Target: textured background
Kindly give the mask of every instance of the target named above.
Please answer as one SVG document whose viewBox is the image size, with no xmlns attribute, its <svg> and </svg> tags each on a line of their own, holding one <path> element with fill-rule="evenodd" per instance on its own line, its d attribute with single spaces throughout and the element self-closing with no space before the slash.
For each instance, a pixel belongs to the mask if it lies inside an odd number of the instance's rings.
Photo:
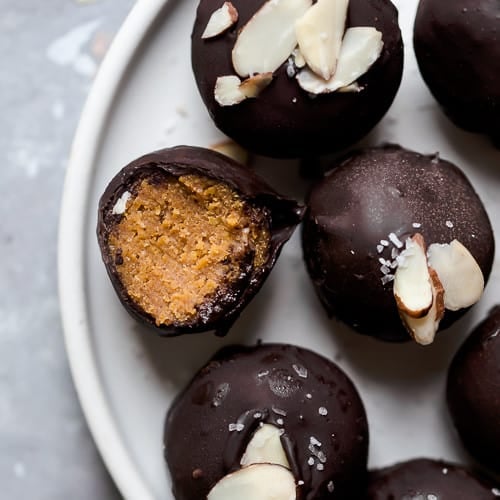
<svg viewBox="0 0 500 500">
<path fill-rule="evenodd" d="M 133 0 L 51 0 L 47 2 L 36 0 L 1 0 L 0 31 L 0 210 L 2 217 L 0 227 L 0 470 L 1 498 L 7 500 L 90 500 L 112 500 L 120 498 L 99 457 L 82 415 L 72 383 L 64 348 L 58 309 L 56 259 L 58 213 L 63 183 L 71 142 L 83 104 L 97 69 L 114 35 L 133 4 Z"/>
</svg>

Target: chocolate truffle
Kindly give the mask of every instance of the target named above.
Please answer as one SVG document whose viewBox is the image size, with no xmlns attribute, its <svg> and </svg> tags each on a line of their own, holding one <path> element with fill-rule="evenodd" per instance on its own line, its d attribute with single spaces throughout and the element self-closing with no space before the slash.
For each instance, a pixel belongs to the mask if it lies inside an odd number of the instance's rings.
<svg viewBox="0 0 500 500">
<path fill-rule="evenodd" d="M 496 0 L 458 0 L 451 2 L 431 0 L 420 0 L 414 27 L 414 48 L 421 74 L 432 93 L 450 119 L 458 126 L 469 131 L 488 134 L 500 147 L 500 3 Z"/>
<path fill-rule="evenodd" d="M 444 312 L 443 304 L 449 310 L 471 305 L 460 294 L 477 289 L 473 301 L 478 299 L 491 269 L 494 253 L 494 242 L 491 225 L 482 203 L 470 183 L 457 167 L 437 156 L 425 156 L 393 145 L 358 151 L 336 164 L 334 169 L 315 185 L 309 194 L 302 235 L 305 261 L 317 293 L 328 314 L 336 316 L 359 332 L 389 341 L 403 341 L 410 338 L 401 319 L 418 342 L 431 343 L 440 318 L 442 328 L 450 325 L 465 309 Z M 423 311 L 409 303 L 425 296 L 427 303 Z M 468 255 L 458 272 L 458 254 Z M 435 270 L 443 287 L 434 287 L 435 274 Z M 423 330 L 429 326 L 431 331 L 417 335 L 416 329 Z M 405 275 L 405 269 L 415 270 L 414 276 Z M 423 324 L 415 326 L 413 319 L 424 320 Z M 422 248 L 413 243 L 417 236 Z M 420 260 L 410 259 L 412 251 Z M 396 284 L 403 292 L 396 294 Z M 440 314 L 435 314 L 435 306 L 439 308 Z M 460 300 L 452 304 L 454 296 Z M 468 287 L 462 286 L 465 279 Z"/>
<path fill-rule="evenodd" d="M 427 459 L 416 459 L 397 464 L 393 466 L 370 472 L 369 486 L 366 500 L 496 500 L 500 495 L 500 490 L 488 481 L 469 470 L 460 466 L 442 461 Z"/>
<path fill-rule="evenodd" d="M 224 477 L 234 477 L 252 463 L 269 462 L 290 470 L 297 489 L 297 499 L 334 499 L 357 498 L 365 486 L 368 439 L 368 430 L 364 407 L 352 382 L 334 363 L 308 350 L 290 345 L 268 344 L 251 347 L 231 346 L 220 350 L 209 363 L 197 373 L 186 389 L 177 397 L 168 413 L 164 435 L 165 455 L 171 475 L 174 495 L 177 500 L 205 500 L 210 490 Z M 274 431 L 275 440 L 268 438 L 267 445 L 259 433 L 263 430 L 269 437 Z"/>
<path fill-rule="evenodd" d="M 496 473 L 500 475 L 500 306 L 496 306 L 490 312 L 488 316 L 473 332 L 461 347 L 455 356 L 449 370 L 447 386 L 447 399 L 449 408 L 453 421 L 466 448 L 473 457 Z"/>
<path fill-rule="evenodd" d="M 303 209 L 293 201 L 281 197 L 252 172 L 222 154 L 200 148 L 180 146 L 148 154 L 134 161 L 121 170 L 110 183 L 100 200 L 97 233 L 102 256 L 113 285 L 121 301 L 130 313 L 168 335 L 211 330 L 224 334 L 258 290 L 271 270 L 282 248 L 301 219 Z"/>
<path fill-rule="evenodd" d="M 282 0 L 232 0 L 232 14 L 226 14 L 228 28 L 209 38 L 203 38 L 207 25 L 223 2 L 219 0 L 200 0 L 192 34 L 192 65 L 198 89 L 210 115 L 219 129 L 251 151 L 274 157 L 307 157 L 340 150 L 362 138 L 380 121 L 392 103 L 401 82 L 403 63 L 403 48 L 396 7 L 388 0 L 353 0 L 340 2 L 318 1 L 316 12 L 307 10 L 312 7 L 312 0 L 295 0 L 289 3 Z M 322 89 L 328 83 L 317 74 L 330 75 L 333 69 L 335 73 L 328 81 L 331 89 L 341 85 L 338 90 Z M 332 64 L 311 70 L 323 55 Z M 302 19 L 302 31 L 296 33 L 294 26 L 297 19 Z M 342 45 L 346 50 L 341 51 L 335 68 L 335 56 Z M 329 9 L 342 9 L 341 5 L 347 10 L 346 15 Z M 224 97 L 233 99 L 233 104 L 221 103 Z M 243 90 L 238 86 L 238 78 L 246 82 Z M 343 74 L 352 74 L 354 78 L 344 78 Z"/>
</svg>

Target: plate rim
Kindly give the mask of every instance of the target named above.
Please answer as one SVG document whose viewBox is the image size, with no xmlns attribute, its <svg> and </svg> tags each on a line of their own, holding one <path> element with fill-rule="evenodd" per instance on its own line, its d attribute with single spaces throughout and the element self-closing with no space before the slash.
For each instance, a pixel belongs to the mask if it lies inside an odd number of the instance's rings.
<svg viewBox="0 0 500 500">
<path fill-rule="evenodd" d="M 106 467 L 122 496 L 127 499 L 155 500 L 151 492 L 133 464 L 132 459 L 121 438 L 106 397 L 94 353 L 89 328 L 85 290 L 83 238 L 86 221 L 85 213 L 91 179 L 95 169 L 95 162 L 101 143 L 101 137 L 122 79 L 139 47 L 162 9 L 170 0 L 138 0 L 133 6 L 116 35 L 100 67 L 84 105 L 72 144 L 63 187 L 59 216 L 57 269 L 59 302 L 65 348 L 73 381 L 81 407 L 91 434 Z"/>
</svg>

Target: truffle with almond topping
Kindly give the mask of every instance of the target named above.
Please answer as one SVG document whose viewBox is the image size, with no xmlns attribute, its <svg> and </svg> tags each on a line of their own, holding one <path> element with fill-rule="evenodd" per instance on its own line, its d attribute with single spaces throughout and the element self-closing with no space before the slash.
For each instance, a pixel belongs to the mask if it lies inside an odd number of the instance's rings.
<svg viewBox="0 0 500 500">
<path fill-rule="evenodd" d="M 283 246 L 301 220 L 303 209 L 294 201 L 281 197 L 252 172 L 224 155 L 201 148 L 180 146 L 155 152 L 137 159 L 120 171 L 110 183 L 100 200 L 97 234 L 104 263 L 118 296 L 128 311 L 141 320 L 158 328 L 160 333 L 168 335 L 214 330 L 223 335 L 259 289 L 271 270 Z"/>
<path fill-rule="evenodd" d="M 355 152 L 335 164 L 333 170 L 314 186 L 309 195 L 303 229 L 304 258 L 318 296 L 329 315 L 336 316 L 359 332 L 389 341 L 403 341 L 413 337 L 421 344 L 430 344 L 438 327 L 446 328 L 481 296 L 484 284 L 490 274 L 494 253 L 494 242 L 491 224 L 480 199 L 462 172 L 455 166 L 437 156 L 426 156 L 392 145 Z"/>
<path fill-rule="evenodd" d="M 447 397 L 448 405 L 453 421 L 465 447 L 475 459 L 496 473 L 500 475 L 500 306 L 496 305 L 490 312 L 487 318 L 480 324 L 475 329 L 456 354 L 450 367 L 447 385 Z"/>
<path fill-rule="evenodd" d="M 204 40 L 203 34 L 212 17 L 222 4 L 221 0 L 200 0 L 192 34 L 192 66 L 200 94 L 217 127 L 237 142 L 253 152 L 276 157 L 306 157 L 340 150 L 362 138 L 380 121 L 392 103 L 400 84 L 403 64 L 403 47 L 395 6 L 388 0 L 343 0 L 338 2 L 303 0 L 233 0 L 231 4 L 238 14 L 238 20 L 215 37 Z"/>
<path fill-rule="evenodd" d="M 237 491 L 239 498 L 268 499 L 268 487 L 277 482 L 283 482 L 282 496 L 271 497 L 309 500 L 358 498 L 365 486 L 368 443 L 368 430 L 365 412 L 357 391 L 348 377 L 332 362 L 308 350 L 290 345 L 270 344 L 251 347 L 232 346 L 222 349 L 196 375 L 174 402 L 167 415 L 164 438 L 165 454 L 172 480 L 174 495 L 177 500 L 205 500 L 210 491 L 209 500 L 236 497 L 222 496 L 225 491 Z M 258 492 L 252 497 L 248 491 Z"/>
<path fill-rule="evenodd" d="M 500 495 L 500 490 L 490 481 L 464 467 L 438 460 L 426 459 L 415 459 L 371 472 L 368 491 L 364 500 L 496 500 Z"/>
<path fill-rule="evenodd" d="M 414 47 L 420 71 L 430 90 L 449 118 L 458 126 L 468 131 L 487 134 L 500 148 L 500 3 L 496 0 L 457 0 L 452 2 L 429 0 L 420 0 L 414 27 Z"/>
</svg>

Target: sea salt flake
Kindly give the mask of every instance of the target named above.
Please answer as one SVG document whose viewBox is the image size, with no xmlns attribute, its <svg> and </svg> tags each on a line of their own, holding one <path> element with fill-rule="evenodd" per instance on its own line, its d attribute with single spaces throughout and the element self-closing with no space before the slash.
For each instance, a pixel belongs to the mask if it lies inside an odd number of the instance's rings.
<svg viewBox="0 0 500 500">
<path fill-rule="evenodd" d="M 253 416 L 253 418 L 258 419 L 262 417 L 262 413 L 260 412 L 255 412 Z"/>
<path fill-rule="evenodd" d="M 307 378 L 308 374 L 308 372 L 306 368 L 302 366 L 295 364 L 293 364 L 292 367 L 299 377 L 303 378 Z"/>
<path fill-rule="evenodd" d="M 312 395 L 309 393 L 307 393 L 305 397 L 308 399 L 312 399 Z"/>
<path fill-rule="evenodd" d="M 391 270 L 387 265 L 384 265 L 380 267 L 380 271 L 385 275 L 389 274 Z"/>
<path fill-rule="evenodd" d="M 448 219 L 445 223 L 445 225 L 449 228 L 453 228 L 454 226 L 454 224 L 449 220 Z"/>
<path fill-rule="evenodd" d="M 494 496 L 500 497 L 500 489 L 496 488 L 492 488 L 492 490 L 491 491 Z"/>
<path fill-rule="evenodd" d="M 420 228 L 422 224 L 420 223 L 414 222 L 412 225 L 413 228 Z"/>
<path fill-rule="evenodd" d="M 403 243 L 401 241 L 396 235 L 395 233 L 390 233 L 388 236 L 389 240 L 398 248 L 402 248 L 403 247 Z"/>
<path fill-rule="evenodd" d="M 307 462 L 309 466 L 313 466 L 315 461 L 314 460 L 313 456 L 312 458 L 311 456 L 308 460 L 308 462 Z"/>
<path fill-rule="evenodd" d="M 385 274 L 381 279 L 382 284 L 385 285 L 393 281 L 394 279 L 394 275 L 392 274 Z"/>
<path fill-rule="evenodd" d="M 322 445 L 322 443 L 313 436 L 311 436 L 310 439 L 310 444 L 316 446 L 321 447 Z"/>
<path fill-rule="evenodd" d="M 303 480 L 299 480 L 297 483 L 297 485 L 301 486 L 304 485 L 304 481 Z"/>
<path fill-rule="evenodd" d="M 318 463 L 316 467 L 318 471 L 323 471 L 324 469 L 324 465 L 322 463 Z"/>
<path fill-rule="evenodd" d="M 382 240 L 380 240 L 380 244 L 385 247 L 388 247 L 389 245 L 389 241 L 388 241 L 384 239 Z"/>
<path fill-rule="evenodd" d="M 237 432 L 241 432 L 244 428 L 245 427 L 244 424 L 240 423 L 230 423 L 228 427 L 229 431 L 231 432 L 235 431 Z"/>
<path fill-rule="evenodd" d="M 446 475 L 447 473 L 448 475 L 448 468 L 443 468 L 442 470 L 442 474 Z"/>
<path fill-rule="evenodd" d="M 324 407 L 321 407 L 318 409 L 318 413 L 323 416 L 326 416 L 328 414 L 328 410 Z"/>
<path fill-rule="evenodd" d="M 283 425 L 284 423 L 283 419 L 279 418 L 276 420 L 276 421 L 278 425 Z"/>
<path fill-rule="evenodd" d="M 287 412 L 286 411 L 274 406 L 273 404 L 272 409 L 272 411 L 277 414 L 282 416 L 286 416 L 287 414 Z"/>
<path fill-rule="evenodd" d="M 379 244 L 376 248 L 377 248 L 377 251 L 379 254 L 383 252 L 384 248 L 384 246 Z"/>
<path fill-rule="evenodd" d="M 332 493 L 334 490 L 334 485 L 333 481 L 331 481 L 327 484 L 327 488 L 330 493 Z"/>
</svg>

